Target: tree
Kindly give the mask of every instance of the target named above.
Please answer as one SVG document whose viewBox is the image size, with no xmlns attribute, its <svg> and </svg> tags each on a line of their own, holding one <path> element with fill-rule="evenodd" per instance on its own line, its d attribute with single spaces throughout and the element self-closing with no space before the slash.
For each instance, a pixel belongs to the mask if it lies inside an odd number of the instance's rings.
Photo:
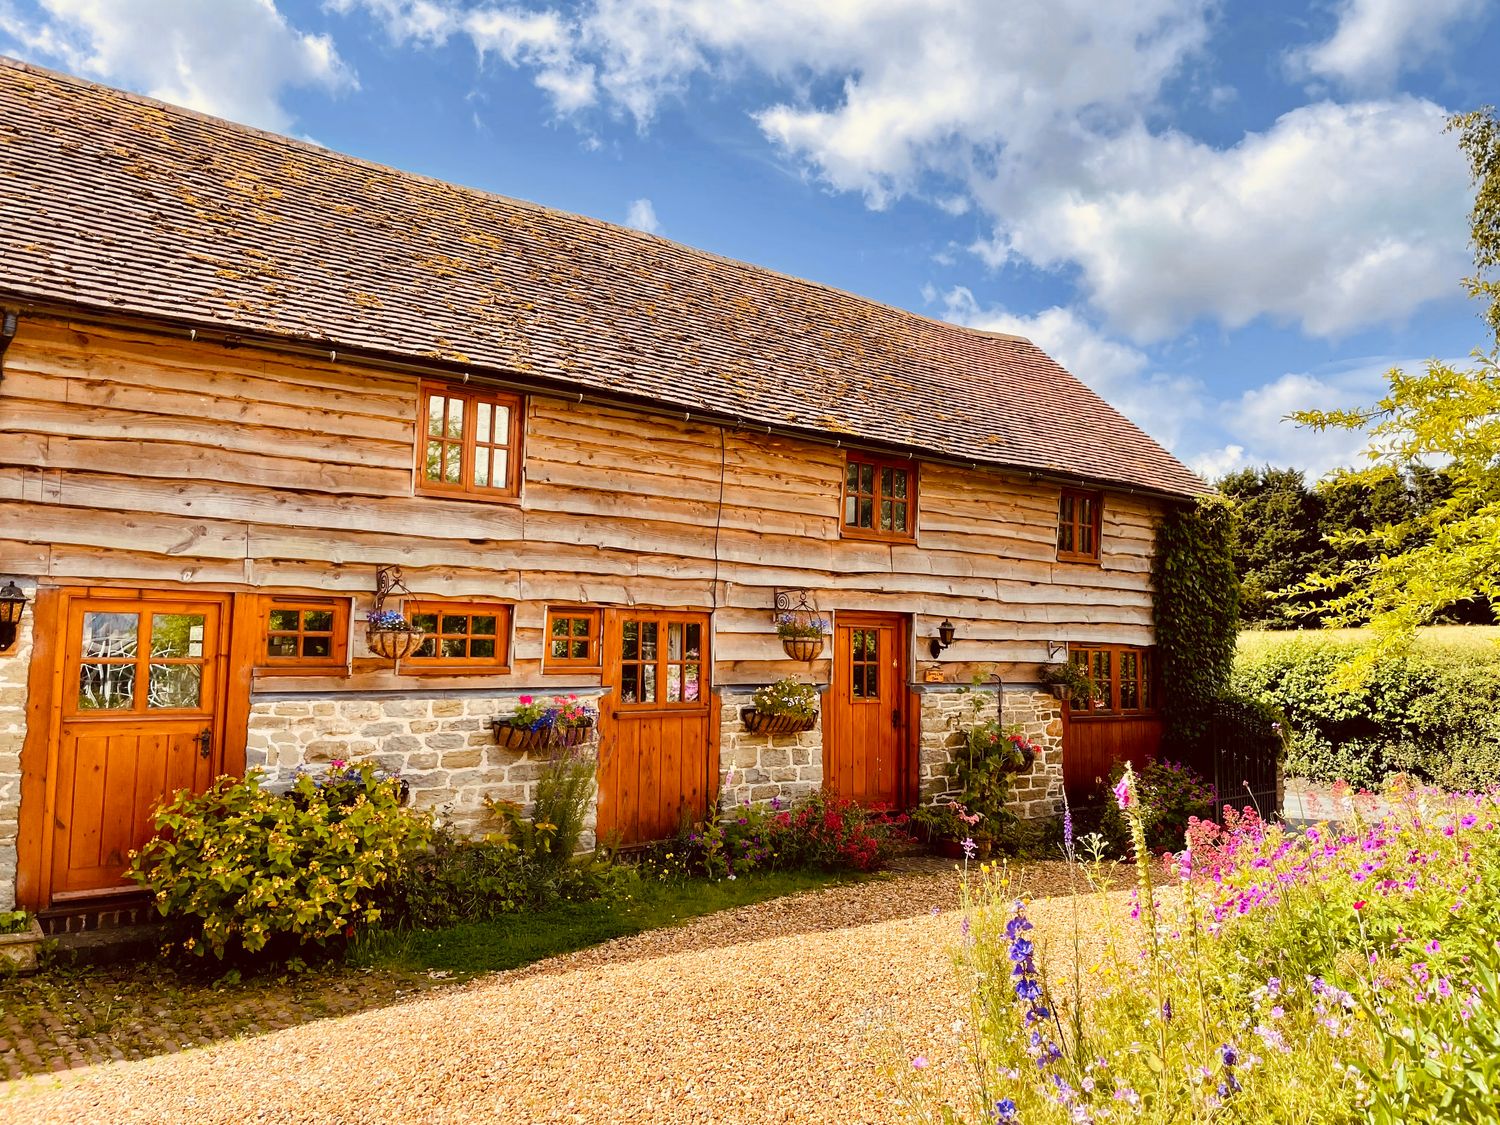
<svg viewBox="0 0 1500 1125">
<path fill-rule="evenodd" d="M 1287 628 L 1316 623 L 1307 621 L 1306 595 L 1285 597 L 1280 594 L 1298 587 L 1326 561 L 1320 532 L 1321 506 L 1299 470 L 1268 467 L 1247 469 L 1228 474 L 1215 484 L 1219 493 L 1234 502 L 1236 515 L 1230 536 L 1236 572 L 1241 581 L 1241 617 L 1247 625 L 1269 628 Z"/>
<path fill-rule="evenodd" d="M 1447 482 L 1446 494 L 1421 511 L 1334 534 L 1330 545 L 1348 561 L 1311 577 L 1302 588 L 1320 598 L 1318 606 L 1328 625 L 1371 623 L 1378 640 L 1348 670 L 1357 677 L 1380 656 L 1409 642 L 1418 626 L 1431 622 L 1445 607 L 1474 598 L 1500 599 L 1500 280 L 1488 275 L 1500 269 L 1500 123 L 1492 107 L 1450 118 L 1449 129 L 1458 133 L 1477 191 L 1470 219 L 1477 274 L 1464 282 L 1471 295 L 1486 305 L 1483 316 L 1495 339 L 1489 351 L 1475 350 L 1473 367 L 1461 369 L 1433 360 L 1420 375 L 1394 369 L 1387 373 L 1387 391 L 1374 405 L 1360 410 L 1306 411 L 1292 415 L 1299 423 L 1318 429 L 1366 430 L 1369 440 L 1363 468 L 1339 471 L 1334 482 L 1372 487 L 1393 474 L 1404 478 L 1438 466 Z"/>
</svg>

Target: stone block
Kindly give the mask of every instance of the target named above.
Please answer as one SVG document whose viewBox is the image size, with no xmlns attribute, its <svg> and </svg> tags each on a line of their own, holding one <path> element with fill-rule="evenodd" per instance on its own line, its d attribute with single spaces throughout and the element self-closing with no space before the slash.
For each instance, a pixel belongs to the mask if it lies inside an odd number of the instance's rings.
<svg viewBox="0 0 1500 1125">
<path fill-rule="evenodd" d="M 441 768 L 454 769 L 469 768 L 479 766 L 483 759 L 483 752 L 479 749 L 466 749 L 449 751 L 442 753 L 440 759 Z"/>
<path fill-rule="evenodd" d="M 424 741 L 427 748 L 437 750 L 453 750 L 461 748 L 466 744 L 464 736 L 457 734 L 436 733 L 426 737 Z"/>
<path fill-rule="evenodd" d="M 418 751 L 406 755 L 404 768 L 408 770 L 429 770 L 437 767 L 439 760 L 439 754 L 434 751 Z"/>
<path fill-rule="evenodd" d="M 465 701 L 461 699 L 445 699 L 433 700 L 431 707 L 431 715 L 436 718 L 463 716 L 465 710 Z"/>
</svg>

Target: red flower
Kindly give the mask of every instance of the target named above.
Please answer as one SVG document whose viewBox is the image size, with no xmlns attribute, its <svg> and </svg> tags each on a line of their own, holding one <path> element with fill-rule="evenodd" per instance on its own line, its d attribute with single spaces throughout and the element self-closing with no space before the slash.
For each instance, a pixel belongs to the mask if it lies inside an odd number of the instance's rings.
<svg viewBox="0 0 1500 1125">
<path fill-rule="evenodd" d="M 1353 904 L 1353 908 L 1357 911 L 1362 910 L 1366 905 L 1366 900 L 1356 900 Z"/>
</svg>

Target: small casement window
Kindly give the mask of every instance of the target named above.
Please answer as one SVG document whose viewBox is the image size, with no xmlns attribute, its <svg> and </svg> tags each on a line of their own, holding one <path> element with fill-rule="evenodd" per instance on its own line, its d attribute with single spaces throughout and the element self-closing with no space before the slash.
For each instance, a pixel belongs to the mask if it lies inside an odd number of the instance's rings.
<svg viewBox="0 0 1500 1125">
<path fill-rule="evenodd" d="M 1060 496 L 1058 525 L 1057 558 L 1064 561 L 1098 562 L 1100 557 L 1100 533 L 1102 509 L 1102 498 L 1099 493 L 1073 489 L 1063 489 Z"/>
<path fill-rule="evenodd" d="M 663 613 L 632 613 L 620 622 L 619 704 L 626 708 L 703 707 L 707 696 L 707 618 Z"/>
<path fill-rule="evenodd" d="M 917 474 L 915 462 L 886 460 L 851 451 L 847 457 L 842 497 L 842 526 L 844 535 L 850 537 L 910 539 L 915 535 L 917 503 Z"/>
<path fill-rule="evenodd" d="M 334 668 L 346 665 L 349 624 L 349 600 L 342 598 L 329 599 L 271 596 L 261 599 L 263 635 L 257 665 L 272 669 Z"/>
<path fill-rule="evenodd" d="M 418 446 L 418 492 L 478 499 L 509 499 L 519 495 L 523 401 L 519 396 L 440 384 L 421 385 L 421 436 Z"/>
<path fill-rule="evenodd" d="M 418 601 L 407 603 L 406 612 L 412 627 L 424 634 L 422 641 L 401 666 L 410 670 L 492 671 L 501 672 L 507 668 L 510 630 L 510 607 L 499 603 L 443 602 Z"/>
<path fill-rule="evenodd" d="M 1077 692 L 1070 702 L 1073 712 L 1102 715 L 1129 715 L 1155 712 L 1154 653 L 1153 649 L 1128 646 L 1073 646 L 1070 651 L 1070 661 L 1081 668 L 1093 683 L 1093 692 Z"/>
<path fill-rule="evenodd" d="M 562 672 L 599 669 L 601 665 L 600 650 L 600 611 L 573 607 L 552 607 L 547 610 L 545 645 L 543 663 L 543 672 Z"/>
</svg>

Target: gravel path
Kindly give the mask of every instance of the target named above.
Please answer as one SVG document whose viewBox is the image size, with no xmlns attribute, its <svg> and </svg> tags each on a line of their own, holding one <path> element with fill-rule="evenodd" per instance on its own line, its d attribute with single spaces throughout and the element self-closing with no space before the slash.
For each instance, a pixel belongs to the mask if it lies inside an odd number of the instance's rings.
<svg viewBox="0 0 1500 1125">
<path fill-rule="evenodd" d="M 922 1053 L 932 1061 L 924 1083 L 959 1076 L 963 1052 L 951 1026 L 962 1014 L 950 956 L 958 937 L 956 876 L 909 871 L 892 879 L 814 892 L 734 910 L 434 992 L 388 1007 L 149 1060 L 108 1064 L 0 1086 L 0 1119 L 33 1122 L 658 1122 L 662 1123 L 893 1122 L 903 1121 L 911 1058 Z M 1026 893 L 1039 896 L 1066 889 L 1060 864 L 1037 864 L 1025 871 Z M 1040 937 L 1072 916 L 1066 899 L 1033 906 Z"/>
</svg>

